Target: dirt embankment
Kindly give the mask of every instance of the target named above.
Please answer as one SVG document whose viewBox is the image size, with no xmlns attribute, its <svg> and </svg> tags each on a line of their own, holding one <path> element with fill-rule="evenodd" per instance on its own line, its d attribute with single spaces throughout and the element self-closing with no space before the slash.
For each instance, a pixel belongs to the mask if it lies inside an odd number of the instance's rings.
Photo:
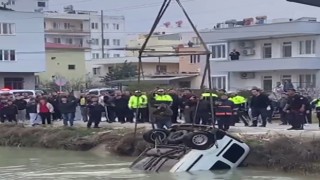
<svg viewBox="0 0 320 180">
<path fill-rule="evenodd" d="M 140 128 L 135 141 L 132 129 L 118 128 L 104 128 L 100 129 L 72 128 L 27 128 L 22 126 L 0 125 L 0 146 L 29 147 L 43 148 L 60 149 L 79 151 L 89 151 L 98 146 L 103 147 L 103 150 L 123 156 L 137 156 L 146 148 L 150 146 L 142 140 L 142 134 L 145 130 Z M 260 167 L 281 170 L 287 172 L 299 172 L 305 174 L 314 174 L 320 172 L 320 139 L 312 138 L 291 138 L 284 135 L 271 133 L 263 135 L 246 135 L 236 134 L 251 147 L 251 152 L 243 165 L 251 167 Z"/>
</svg>

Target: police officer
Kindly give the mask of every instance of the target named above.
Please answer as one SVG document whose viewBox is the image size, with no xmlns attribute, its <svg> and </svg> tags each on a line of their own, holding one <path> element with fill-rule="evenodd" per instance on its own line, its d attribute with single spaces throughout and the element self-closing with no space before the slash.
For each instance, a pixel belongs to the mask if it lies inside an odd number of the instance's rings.
<svg viewBox="0 0 320 180">
<path fill-rule="evenodd" d="M 208 124 L 212 124 L 209 122 L 211 122 L 215 123 L 213 118 L 212 120 L 210 116 L 211 114 L 212 113 L 211 110 L 212 107 L 214 112 L 214 107 L 216 106 L 211 107 L 211 104 L 210 99 L 211 97 L 213 102 L 213 106 L 217 100 L 218 98 L 219 100 L 219 96 L 215 93 L 211 92 L 212 91 L 208 89 L 206 90 L 205 91 L 205 92 L 201 94 L 202 99 L 208 101 L 209 105 L 210 105 L 209 110 L 209 115 L 210 119 L 208 120 Z"/>
<path fill-rule="evenodd" d="M 314 99 L 311 103 L 312 107 L 314 107 L 316 111 L 318 122 L 319 120 L 319 129 L 320 127 L 320 97 L 316 99 Z"/>
<path fill-rule="evenodd" d="M 297 94 L 295 89 L 288 89 L 287 92 L 288 96 L 288 100 L 286 105 L 283 111 L 288 113 L 288 118 L 291 122 L 289 123 L 293 126 L 287 130 L 303 130 L 303 125 L 305 121 L 306 102 L 307 102 L 305 98 L 302 96 Z"/>
<path fill-rule="evenodd" d="M 135 113 L 136 113 L 136 120 L 139 124 L 140 123 L 148 122 L 148 109 L 147 111 L 148 105 L 148 100 L 147 96 L 142 94 L 140 90 L 136 90 L 134 95 L 131 96 L 128 103 L 128 107 Z"/>
<path fill-rule="evenodd" d="M 173 100 L 171 96 L 165 93 L 164 89 L 158 89 L 154 96 L 154 100 L 157 102 L 155 102 L 155 106 L 156 106 L 163 103 L 168 105 L 171 106 L 173 102 Z"/>
<path fill-rule="evenodd" d="M 231 120 L 233 114 L 234 104 L 232 101 L 228 100 L 228 96 L 226 94 L 222 94 L 220 99 L 215 102 L 216 107 L 215 112 L 215 116 L 217 120 L 218 124 L 218 128 L 225 131 L 228 131 L 230 126 Z"/>
<path fill-rule="evenodd" d="M 231 92 L 231 97 L 228 99 L 233 102 L 235 106 L 236 109 L 237 107 L 237 114 L 233 116 L 234 123 L 239 122 L 240 118 L 242 120 L 246 127 L 247 126 L 249 125 L 247 121 L 247 119 L 251 119 L 250 118 L 248 114 L 248 110 L 247 112 L 246 107 L 247 99 L 245 97 L 241 96 L 234 92 L 232 94 Z"/>
</svg>

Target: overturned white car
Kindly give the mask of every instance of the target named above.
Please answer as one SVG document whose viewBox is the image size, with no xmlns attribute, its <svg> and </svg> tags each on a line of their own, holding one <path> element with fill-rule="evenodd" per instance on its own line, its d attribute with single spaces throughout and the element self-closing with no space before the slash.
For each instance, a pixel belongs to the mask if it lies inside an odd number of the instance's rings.
<svg viewBox="0 0 320 180">
<path fill-rule="evenodd" d="M 154 143 L 156 147 L 147 149 L 132 163 L 131 168 L 137 170 L 156 172 L 166 171 L 175 172 L 209 170 L 217 170 L 237 168 L 245 159 L 248 156 L 250 149 L 245 143 L 223 131 L 215 129 L 209 126 L 184 124 L 185 125 L 178 125 L 174 126 L 168 130 L 151 130 L 144 134 L 144 140 L 150 143 Z M 156 141 L 161 143 L 157 146 Z"/>
</svg>

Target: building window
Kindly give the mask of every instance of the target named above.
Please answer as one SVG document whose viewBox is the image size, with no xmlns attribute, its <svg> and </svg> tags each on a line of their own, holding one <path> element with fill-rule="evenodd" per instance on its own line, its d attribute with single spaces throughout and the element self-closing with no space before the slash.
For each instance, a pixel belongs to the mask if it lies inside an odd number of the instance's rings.
<svg viewBox="0 0 320 180">
<path fill-rule="evenodd" d="M 92 44 L 95 45 L 99 45 L 99 39 L 92 39 Z"/>
<path fill-rule="evenodd" d="M 75 70 L 76 69 L 76 65 L 68 65 L 68 70 Z"/>
<path fill-rule="evenodd" d="M 113 57 L 117 57 L 116 58 L 121 56 L 119 55 L 121 54 L 113 54 Z"/>
<path fill-rule="evenodd" d="M 15 50 L 1 50 L 0 48 L 0 61 L 14 61 L 16 60 L 16 56 L 15 52 L 16 54 Z"/>
<path fill-rule="evenodd" d="M 193 37 L 192 40 L 193 43 L 197 45 L 198 44 L 200 44 L 200 39 L 197 37 Z"/>
<path fill-rule="evenodd" d="M 264 43 L 263 48 L 263 58 L 266 58 L 264 59 L 268 58 L 272 58 L 272 44 L 270 43 Z"/>
<path fill-rule="evenodd" d="M 118 46 L 120 46 L 120 39 L 113 39 L 113 45 Z"/>
<path fill-rule="evenodd" d="M 91 23 L 91 29 L 98 29 L 99 25 L 98 27 L 98 23 Z"/>
<path fill-rule="evenodd" d="M 113 25 L 113 29 L 115 30 L 119 30 L 120 26 L 119 28 L 119 24 L 115 23 Z"/>
<path fill-rule="evenodd" d="M 103 42 L 104 46 L 109 46 L 110 44 L 110 40 L 108 39 L 103 39 Z"/>
<path fill-rule="evenodd" d="M 73 39 L 71 38 L 67 38 L 66 41 L 67 44 L 73 44 Z"/>
<path fill-rule="evenodd" d="M 100 75 L 101 71 L 100 73 L 101 69 L 100 67 L 97 68 L 93 68 L 93 75 Z"/>
<path fill-rule="evenodd" d="M 55 29 L 59 29 L 59 24 L 57 22 L 53 22 L 53 28 Z"/>
<path fill-rule="evenodd" d="M 209 49 L 211 49 L 212 55 L 211 54 L 211 59 L 218 60 L 227 60 L 228 56 L 227 58 L 227 44 L 212 44 L 214 45 L 209 45 Z"/>
<path fill-rule="evenodd" d="M 314 74 L 302 74 L 304 75 L 299 75 L 299 88 L 315 88 L 316 86 L 316 75 Z"/>
<path fill-rule="evenodd" d="M 46 29 L 46 22 L 44 22 L 44 29 Z"/>
<path fill-rule="evenodd" d="M 110 58 L 110 54 L 109 53 L 105 53 L 104 56 L 104 58 Z"/>
<path fill-rule="evenodd" d="M 292 43 L 290 42 L 284 42 L 283 45 L 283 57 L 292 57 Z"/>
<path fill-rule="evenodd" d="M 315 54 L 316 45 L 316 41 L 314 40 L 307 40 L 305 41 L 300 41 L 299 44 L 299 48 L 301 56 L 303 54 Z"/>
<path fill-rule="evenodd" d="M 167 71 L 167 66 L 165 65 L 157 65 L 156 67 L 157 73 L 166 73 Z"/>
<path fill-rule="evenodd" d="M 11 23 L 0 23 L 0 35 L 10 35 L 15 34 L 15 24 Z"/>
<path fill-rule="evenodd" d="M 190 58 L 190 62 L 191 64 L 200 63 L 200 55 L 191 55 Z"/>
<path fill-rule="evenodd" d="M 24 78 L 4 78 L 4 84 L 5 88 L 14 89 L 24 89 Z"/>
<path fill-rule="evenodd" d="M 104 27 L 105 29 L 109 29 L 109 24 L 108 23 L 104 23 Z"/>
<path fill-rule="evenodd" d="M 99 59 L 99 53 L 93 53 L 92 55 L 92 59 Z"/>
<path fill-rule="evenodd" d="M 38 3 L 38 7 L 46 7 L 46 2 L 38 2 L 37 5 Z"/>
<path fill-rule="evenodd" d="M 64 23 L 64 29 L 70 29 L 71 26 L 70 23 Z"/>
<path fill-rule="evenodd" d="M 60 44 L 61 43 L 61 39 L 59 38 L 54 38 L 54 43 L 56 43 Z"/>
<path fill-rule="evenodd" d="M 212 76 L 212 87 L 215 89 L 227 89 L 227 76 Z"/>
</svg>

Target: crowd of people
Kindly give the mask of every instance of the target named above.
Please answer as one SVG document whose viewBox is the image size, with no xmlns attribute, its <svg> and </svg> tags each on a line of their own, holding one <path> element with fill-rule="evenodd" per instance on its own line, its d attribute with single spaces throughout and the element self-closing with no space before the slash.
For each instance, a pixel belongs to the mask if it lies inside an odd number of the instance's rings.
<svg viewBox="0 0 320 180">
<path fill-rule="evenodd" d="M 86 122 L 88 128 L 98 128 L 102 117 L 106 118 L 107 122 L 133 123 L 135 119 L 137 123 L 148 123 L 150 122 L 158 128 L 168 128 L 173 124 L 178 123 L 178 119 L 183 120 L 184 123 L 190 123 L 206 125 L 210 125 L 217 124 L 219 128 L 227 131 L 230 127 L 241 121 L 247 126 L 256 127 L 261 122 L 260 127 L 266 127 L 267 123 L 271 123 L 274 112 L 280 112 L 281 125 L 293 125 L 289 130 L 299 130 L 303 129 L 304 124 L 313 122 L 311 113 L 314 108 L 317 112 L 317 117 L 320 118 L 320 99 L 313 100 L 306 96 L 299 95 L 294 89 L 289 89 L 282 93 L 282 97 L 276 100 L 272 99 L 265 93 L 261 90 L 257 88 L 251 89 L 251 98 L 246 98 L 234 92 L 229 94 L 224 90 L 219 90 L 214 93 L 209 91 L 203 91 L 203 93 L 196 95 L 191 90 L 177 91 L 172 89 L 166 90 L 157 88 L 154 92 L 146 93 L 137 90 L 132 93 L 126 91 L 122 92 L 117 90 L 108 92 L 99 96 L 90 94 L 82 94 L 77 99 L 73 94 L 67 93 L 54 93 L 47 95 L 39 95 L 36 97 L 31 97 L 24 94 L 1 96 L 0 109 L 0 119 L 3 124 L 5 121 L 17 123 L 19 121 L 25 122 L 28 118 L 32 126 L 41 125 L 51 125 L 52 121 L 63 120 L 64 126 L 73 126 L 78 106 L 81 112 L 82 121 Z"/>
</svg>

